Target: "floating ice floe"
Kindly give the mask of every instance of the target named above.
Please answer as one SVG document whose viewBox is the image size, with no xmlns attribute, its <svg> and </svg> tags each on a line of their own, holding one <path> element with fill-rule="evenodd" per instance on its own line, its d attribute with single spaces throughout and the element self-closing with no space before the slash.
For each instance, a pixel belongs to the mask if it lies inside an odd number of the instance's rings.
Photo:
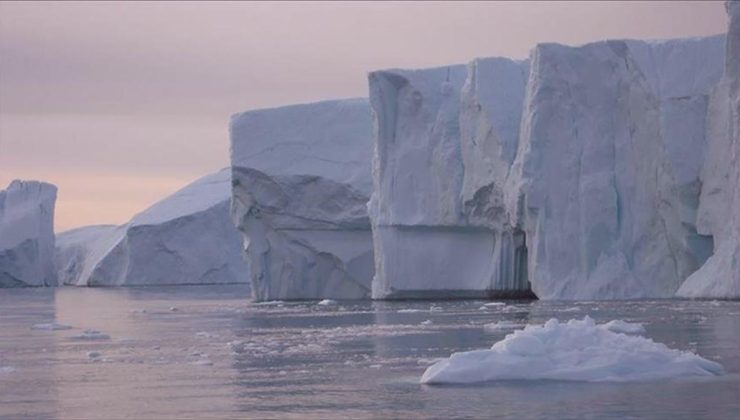
<svg viewBox="0 0 740 420">
<path fill-rule="evenodd" d="M 107 340 L 111 338 L 109 335 L 96 330 L 88 329 L 79 334 L 71 336 L 70 339 L 81 340 Z"/>
<path fill-rule="evenodd" d="M 645 329 L 641 323 L 632 323 L 626 322 L 622 320 L 612 320 L 600 326 L 612 332 L 616 333 L 635 334 L 643 334 L 645 331 Z"/>
<path fill-rule="evenodd" d="M 72 326 L 61 324 L 54 322 L 49 323 L 44 323 L 34 324 L 30 329 L 37 330 L 46 330 L 50 331 L 63 330 L 68 330 L 73 328 Z"/>
<path fill-rule="evenodd" d="M 588 316 L 581 320 L 572 320 L 562 323 L 552 318 L 543 326 L 529 326 L 508 335 L 490 349 L 456 353 L 428 368 L 423 375 L 420 382 L 426 384 L 448 384 L 475 383 L 504 380 L 563 380 L 567 381 L 614 382 L 647 381 L 690 376 L 709 376 L 725 374 L 720 364 L 703 358 L 691 352 L 671 349 L 664 345 L 640 336 L 633 336 L 612 332 L 603 325 L 598 325 Z"/>
<path fill-rule="evenodd" d="M 491 331 L 496 331 L 500 330 L 520 328 L 525 326 L 526 324 L 519 323 L 511 321 L 497 321 L 499 322 L 488 323 L 483 326 L 484 330 Z"/>
</svg>

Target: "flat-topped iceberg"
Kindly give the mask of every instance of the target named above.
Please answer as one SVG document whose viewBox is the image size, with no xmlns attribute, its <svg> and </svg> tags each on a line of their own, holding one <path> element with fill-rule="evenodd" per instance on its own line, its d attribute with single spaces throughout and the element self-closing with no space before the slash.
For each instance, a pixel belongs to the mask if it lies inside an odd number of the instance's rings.
<svg viewBox="0 0 740 420">
<path fill-rule="evenodd" d="M 370 110 L 366 99 L 350 99 L 251 111 L 235 115 L 231 119 L 231 159 L 233 171 L 232 219 L 243 236 L 244 251 L 250 267 L 250 276 L 254 299 L 261 301 L 300 299 L 352 299 L 369 298 L 373 272 L 372 238 L 366 205 L 371 188 L 370 165 L 372 150 Z"/>
<path fill-rule="evenodd" d="M 230 204 L 231 170 L 225 169 L 196 181 L 138 214 L 127 224 L 120 226 L 94 226 L 72 230 L 58 235 L 56 257 L 60 277 L 64 283 L 82 286 L 130 286 L 229 283 L 243 283 L 248 281 L 248 268 L 242 256 L 240 236 L 231 223 L 229 211 Z"/>
<path fill-rule="evenodd" d="M 721 365 L 690 352 L 676 350 L 641 336 L 636 336 L 613 332 L 614 325 L 625 325 L 620 323 L 598 325 L 587 316 L 582 320 L 572 320 L 562 323 L 552 318 L 542 326 L 528 326 L 512 333 L 493 345 L 491 349 L 457 353 L 429 367 L 422 376 L 421 383 L 430 384 L 459 384 L 511 380 L 550 380 L 604 382 L 624 382 L 649 381 L 680 377 L 721 375 L 725 372 Z"/>
<path fill-rule="evenodd" d="M 4 190 L 0 191 L 0 287 L 54 286 L 58 283 L 54 263 L 54 247 L 55 241 L 53 224 L 54 210 L 57 194 L 57 188 L 51 184 L 35 181 L 25 181 L 15 180 Z"/>
<path fill-rule="evenodd" d="M 531 291 L 541 299 L 623 299 L 673 296 L 683 281 L 712 255 L 712 236 L 696 230 L 706 143 L 707 96 L 722 75 L 724 36 L 663 41 L 605 41 L 574 47 L 552 44 L 537 45 L 529 60 L 517 61 L 504 58 L 477 59 L 469 64 L 421 70 L 384 70 L 369 74 L 370 99 L 375 119 L 374 191 L 369 206 L 375 242 L 376 277 L 372 287 L 374 298 L 525 296 Z"/>
<path fill-rule="evenodd" d="M 529 275 L 534 293 L 541 299 L 622 299 L 673 296 L 680 284 L 710 256 L 713 238 L 696 233 L 696 216 L 701 185 L 699 176 L 705 150 L 704 123 L 707 113 L 706 96 L 718 79 L 723 59 L 723 36 L 659 42 L 608 41 L 573 47 L 545 43 L 534 49 L 519 148 L 510 176 L 510 210 L 513 224 L 525 231 L 529 250 Z"/>
<path fill-rule="evenodd" d="M 421 70 L 387 70 L 370 73 L 369 79 L 375 129 L 374 190 L 369 207 L 375 242 L 376 275 L 373 287 L 373 298 L 492 297 L 521 297 L 529 294 L 526 270 L 526 247 L 523 235 L 509 226 L 503 199 L 503 189 L 518 143 L 520 119 L 528 71 L 528 62 L 500 58 L 478 59 L 469 64 Z"/>
</svg>

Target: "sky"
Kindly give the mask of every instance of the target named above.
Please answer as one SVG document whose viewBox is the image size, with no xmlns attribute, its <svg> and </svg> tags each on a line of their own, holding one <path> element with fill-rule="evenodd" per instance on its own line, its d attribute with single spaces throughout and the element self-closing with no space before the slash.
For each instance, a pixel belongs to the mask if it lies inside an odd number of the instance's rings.
<svg viewBox="0 0 740 420">
<path fill-rule="evenodd" d="M 367 72 L 385 68 L 416 68 L 469 62 L 474 57 L 499 56 L 522 58 L 539 42 L 556 42 L 571 45 L 616 38 L 659 39 L 719 34 L 726 30 L 726 15 L 721 1 L 673 2 L 526 2 L 350 2 L 346 3 L 150 2 L 0 2 L 0 190 L 16 178 L 45 180 L 59 186 L 55 226 L 57 232 L 89 224 L 124 223 L 135 214 L 197 178 L 229 165 L 228 123 L 230 115 L 245 110 L 338 98 L 367 96 Z"/>
</svg>

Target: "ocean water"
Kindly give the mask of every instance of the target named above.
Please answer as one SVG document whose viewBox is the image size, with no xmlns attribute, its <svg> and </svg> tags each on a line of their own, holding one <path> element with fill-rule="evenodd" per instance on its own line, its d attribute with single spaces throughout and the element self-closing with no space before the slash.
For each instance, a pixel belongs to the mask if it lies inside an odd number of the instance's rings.
<svg viewBox="0 0 740 420">
<path fill-rule="evenodd" d="M 740 301 L 541 302 L 537 301 L 508 301 L 505 305 L 482 307 L 483 301 L 342 302 L 324 307 L 313 302 L 249 303 L 247 288 L 235 286 L 114 288 L 0 289 L 0 418 L 122 419 L 127 418 L 508 418 L 605 418 L 740 419 Z M 427 366 L 449 353 L 489 347 L 512 330 L 485 330 L 483 324 L 507 320 L 517 324 L 540 324 L 553 317 L 565 320 L 587 315 L 600 322 L 616 319 L 645 323 L 646 336 L 674 348 L 692 351 L 722 364 L 729 374 L 719 377 L 622 384 L 541 381 L 511 381 L 471 386 L 428 386 L 417 383 Z"/>
</svg>

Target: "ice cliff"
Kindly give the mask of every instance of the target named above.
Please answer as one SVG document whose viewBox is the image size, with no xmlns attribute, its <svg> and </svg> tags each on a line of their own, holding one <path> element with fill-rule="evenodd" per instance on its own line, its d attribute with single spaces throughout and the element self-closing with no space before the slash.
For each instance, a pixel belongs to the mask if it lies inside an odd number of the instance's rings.
<svg viewBox="0 0 740 420">
<path fill-rule="evenodd" d="M 713 90 L 709 99 L 706 129 L 708 145 L 705 161 L 701 174 L 701 180 L 703 184 L 698 212 L 698 229 L 700 233 L 714 236 L 714 253 L 704 265 L 687 279 L 676 294 L 682 297 L 727 298 L 740 298 L 740 2 L 734 1 L 726 3 L 730 20 L 726 46 L 726 57 L 723 78 Z"/>
<path fill-rule="evenodd" d="M 55 241 L 53 227 L 54 210 L 57 193 L 57 188 L 50 184 L 34 181 L 23 181 L 15 180 L 4 190 L 0 191 L 0 287 L 54 286 L 58 283 L 54 263 L 54 247 Z"/>
<path fill-rule="evenodd" d="M 547 44 L 537 46 L 532 55 L 532 66 L 523 116 L 519 149 L 510 178 L 512 223 L 525 230 L 529 249 L 529 273 L 534 293 L 542 299 L 571 299 L 672 297 L 684 279 L 699 267 L 711 253 L 712 239 L 696 232 L 696 213 L 701 185 L 699 175 L 705 150 L 704 127 L 708 93 L 721 75 L 723 37 L 717 37 L 660 42 L 608 41 L 575 47 Z"/>
<path fill-rule="evenodd" d="M 503 187 L 518 144 L 519 123 L 528 71 L 528 63 L 499 58 L 475 60 L 466 67 L 462 65 L 414 71 L 392 70 L 374 72 L 369 75 L 370 95 L 375 129 L 374 190 L 369 206 L 374 233 L 376 272 L 373 288 L 373 298 L 523 296 L 529 291 L 526 275 L 524 236 L 509 226 L 503 203 Z"/>
<path fill-rule="evenodd" d="M 240 235 L 231 223 L 229 211 L 230 201 L 231 171 L 226 169 L 196 181 L 138 214 L 127 224 L 120 226 L 94 226 L 76 229 L 57 235 L 56 257 L 60 280 L 64 283 L 82 286 L 120 286 L 227 283 L 242 283 L 248 281 L 248 269 L 242 255 Z"/>
<path fill-rule="evenodd" d="M 249 265 L 253 295 L 256 300 L 301 299 L 356 299 L 369 297 L 373 271 L 372 237 L 366 205 L 371 188 L 370 164 L 372 153 L 372 138 L 369 106 L 366 99 L 351 99 L 251 111 L 232 116 L 230 127 L 233 182 L 232 218 L 242 235 L 245 253 Z"/>
<path fill-rule="evenodd" d="M 370 73 L 369 82 L 375 129 L 374 190 L 369 207 L 374 232 L 376 269 L 373 298 L 525 295 L 530 288 L 541 299 L 586 299 L 668 297 L 712 254 L 712 236 L 697 230 L 697 212 L 702 183 L 700 179 L 706 149 L 705 130 L 709 93 L 722 75 L 724 37 L 707 38 L 648 42 L 638 41 L 608 41 L 573 47 L 551 44 L 537 45 L 527 62 L 496 58 L 474 60 L 470 65 L 411 71 L 389 70 Z"/>
</svg>

